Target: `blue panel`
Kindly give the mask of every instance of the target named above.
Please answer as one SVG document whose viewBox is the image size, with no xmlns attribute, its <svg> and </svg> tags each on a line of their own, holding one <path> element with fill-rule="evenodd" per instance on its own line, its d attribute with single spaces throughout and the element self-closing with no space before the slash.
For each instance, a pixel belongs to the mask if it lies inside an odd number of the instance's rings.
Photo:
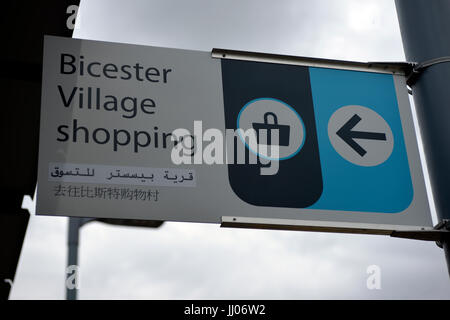
<svg viewBox="0 0 450 320">
<path fill-rule="evenodd" d="M 309 208 L 316 209 L 393 213 L 401 212 L 409 206 L 413 197 L 413 190 L 398 106 L 394 83 L 393 75 L 320 68 L 310 68 L 311 85 L 315 114 L 323 179 L 323 192 L 321 198 Z M 359 105 L 372 109 L 385 119 L 391 128 L 394 138 L 394 148 L 390 157 L 382 164 L 372 167 L 359 166 L 347 161 L 337 153 L 330 142 L 328 135 L 328 122 L 332 114 L 338 109 L 347 105 Z"/>
</svg>

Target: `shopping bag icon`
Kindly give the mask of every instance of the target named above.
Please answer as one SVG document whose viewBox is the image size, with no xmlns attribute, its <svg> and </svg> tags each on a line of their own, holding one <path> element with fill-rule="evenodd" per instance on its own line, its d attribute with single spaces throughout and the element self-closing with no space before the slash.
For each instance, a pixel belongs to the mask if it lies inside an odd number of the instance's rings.
<svg viewBox="0 0 450 320">
<path fill-rule="evenodd" d="M 253 123 L 253 128 L 255 129 L 257 138 L 257 143 L 260 144 L 260 137 L 261 130 L 266 130 L 267 145 L 272 145 L 271 141 L 272 135 L 271 130 L 278 130 L 279 140 L 278 145 L 283 146 L 288 146 L 290 137 L 290 126 L 286 125 L 282 125 L 278 124 L 278 118 L 274 113 L 270 112 L 266 112 L 264 115 L 264 123 Z M 269 117 L 271 117 L 274 123 L 269 123 Z"/>
</svg>

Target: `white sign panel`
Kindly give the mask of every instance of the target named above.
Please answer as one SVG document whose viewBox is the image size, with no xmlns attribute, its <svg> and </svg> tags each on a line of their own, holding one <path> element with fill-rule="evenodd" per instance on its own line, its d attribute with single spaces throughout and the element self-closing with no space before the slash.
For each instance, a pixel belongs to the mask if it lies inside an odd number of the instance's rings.
<svg viewBox="0 0 450 320">
<path fill-rule="evenodd" d="M 336 224 L 340 226 L 363 225 L 368 229 L 396 230 L 400 227 L 430 227 L 431 220 L 404 75 L 377 70 L 354 70 L 336 67 L 275 63 L 212 57 L 210 52 L 193 51 L 53 37 L 46 37 L 44 54 L 37 209 L 38 214 L 86 217 L 119 218 L 219 223 L 224 216 L 294 220 L 307 226 Z"/>
</svg>

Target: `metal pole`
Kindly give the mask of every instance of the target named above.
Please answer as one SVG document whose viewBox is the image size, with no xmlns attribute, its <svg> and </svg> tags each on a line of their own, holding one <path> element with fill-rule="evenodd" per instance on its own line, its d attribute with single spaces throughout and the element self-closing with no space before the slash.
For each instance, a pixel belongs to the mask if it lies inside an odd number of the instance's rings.
<svg viewBox="0 0 450 320">
<path fill-rule="evenodd" d="M 439 222 L 450 219 L 450 92 L 449 88 L 450 78 L 450 59 L 444 59 L 450 56 L 450 43 L 449 39 L 450 31 L 450 0 L 396 0 L 396 6 L 403 42 L 406 57 L 408 61 L 421 63 L 440 58 L 440 63 L 432 63 L 421 71 L 412 86 L 414 99 L 423 140 L 427 163 Z M 442 241 L 450 276 L 450 239 Z"/>
<path fill-rule="evenodd" d="M 69 217 L 68 244 L 68 256 L 67 267 L 74 266 L 78 266 L 78 254 L 79 234 L 79 230 L 81 226 L 82 222 L 82 218 L 77 218 Z M 67 272 L 68 270 L 66 268 L 66 300 L 77 300 L 77 288 L 69 288 L 68 283 L 70 279 L 71 274 Z"/>
</svg>

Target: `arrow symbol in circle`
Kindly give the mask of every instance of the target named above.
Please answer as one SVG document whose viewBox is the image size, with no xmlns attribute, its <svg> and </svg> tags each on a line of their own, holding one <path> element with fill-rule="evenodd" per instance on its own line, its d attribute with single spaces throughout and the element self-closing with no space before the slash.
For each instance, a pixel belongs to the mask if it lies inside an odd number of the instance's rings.
<svg viewBox="0 0 450 320">
<path fill-rule="evenodd" d="M 377 140 L 386 141 L 386 134 L 382 133 L 354 131 L 352 129 L 362 120 L 356 113 L 352 118 L 345 123 L 336 133 L 337 135 L 353 149 L 362 157 L 368 152 L 360 146 L 354 139 Z"/>
</svg>

